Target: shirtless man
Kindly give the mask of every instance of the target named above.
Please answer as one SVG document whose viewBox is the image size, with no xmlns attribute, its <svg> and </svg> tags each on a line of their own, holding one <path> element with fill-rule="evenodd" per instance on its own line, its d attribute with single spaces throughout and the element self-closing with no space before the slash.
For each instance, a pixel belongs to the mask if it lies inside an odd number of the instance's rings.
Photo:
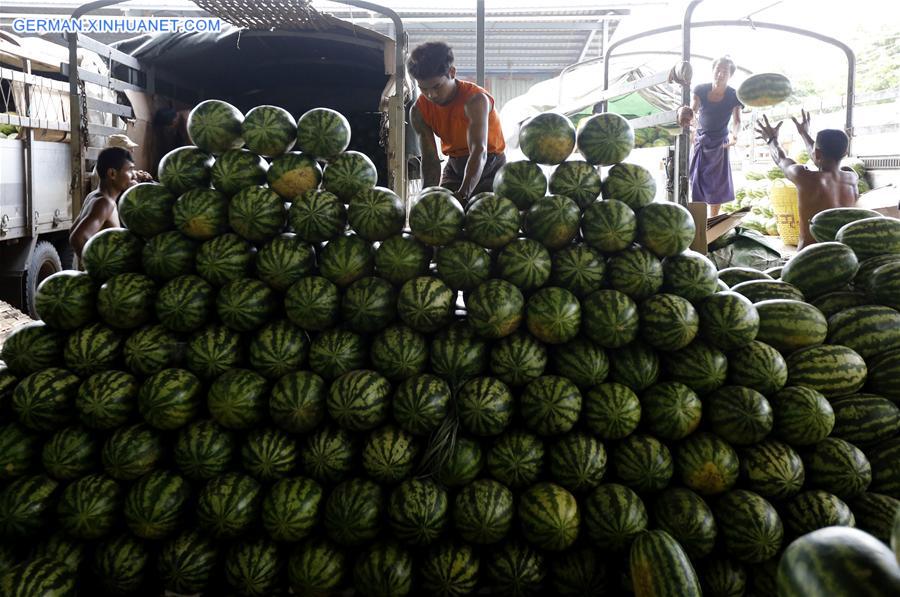
<svg viewBox="0 0 900 597">
<path fill-rule="evenodd" d="M 120 226 L 117 208 L 117 201 L 122 192 L 135 184 L 135 171 L 133 158 L 128 150 L 118 147 L 109 147 L 100 152 L 97 161 L 97 168 L 100 178 L 100 185 L 85 198 L 80 214 L 76 217 L 71 230 L 69 240 L 79 261 L 85 244 L 93 235 L 103 229 Z"/>
<path fill-rule="evenodd" d="M 778 133 L 783 121 L 772 127 L 765 115 L 757 128 L 760 138 L 768 144 L 773 159 L 785 174 L 786 178 L 795 184 L 798 190 L 800 225 L 799 249 L 816 242 L 810 232 L 810 221 L 814 215 L 826 209 L 854 206 L 858 198 L 858 176 L 851 169 L 841 169 L 840 164 L 848 149 L 849 139 L 844 132 L 836 129 L 821 129 L 814 142 L 809 133 L 810 114 L 802 110 L 801 120 L 791 117 L 819 171 L 812 171 L 788 158 L 778 142 Z"/>
</svg>

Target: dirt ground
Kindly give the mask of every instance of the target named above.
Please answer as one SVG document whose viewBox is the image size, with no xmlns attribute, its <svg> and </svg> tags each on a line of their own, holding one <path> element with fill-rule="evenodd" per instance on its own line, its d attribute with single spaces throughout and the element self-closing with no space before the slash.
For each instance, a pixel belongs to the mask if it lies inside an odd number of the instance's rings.
<svg viewBox="0 0 900 597">
<path fill-rule="evenodd" d="M 31 321 L 30 317 L 15 308 L 6 302 L 0 301 L 0 349 L 9 332 L 18 325 L 25 322 Z"/>
</svg>

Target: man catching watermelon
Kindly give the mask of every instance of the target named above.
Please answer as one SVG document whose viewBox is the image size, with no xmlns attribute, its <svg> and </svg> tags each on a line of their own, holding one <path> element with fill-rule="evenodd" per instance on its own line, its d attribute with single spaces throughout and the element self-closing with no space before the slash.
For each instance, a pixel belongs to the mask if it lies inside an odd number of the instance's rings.
<svg viewBox="0 0 900 597">
<path fill-rule="evenodd" d="M 810 231 L 810 220 L 818 213 L 827 209 L 841 207 L 852 207 L 858 199 L 858 177 L 852 169 L 840 167 L 841 160 L 846 154 L 849 144 L 849 138 L 843 131 L 835 129 L 824 129 L 819 131 L 814 142 L 809 133 L 810 118 L 808 112 L 801 110 L 801 121 L 791 117 L 818 171 L 813 171 L 787 157 L 778 142 L 778 134 L 783 121 L 773 127 L 766 116 L 758 123 L 757 134 L 768 145 L 773 159 L 788 179 L 796 185 L 798 193 L 800 233 L 797 249 L 816 242 Z"/>
<path fill-rule="evenodd" d="M 499 168 L 505 163 L 505 143 L 494 101 L 486 90 L 475 84 L 457 79 L 452 48 L 444 42 L 427 42 L 415 48 L 411 54 L 407 64 L 409 72 L 416 80 L 421 93 L 411 111 L 411 121 L 419 137 L 422 151 L 423 187 L 440 185 L 453 191 L 464 206 L 474 194 L 491 190 L 494 176 Z M 434 135 L 441 139 L 441 151 L 448 159 L 442 173 Z"/>
</svg>

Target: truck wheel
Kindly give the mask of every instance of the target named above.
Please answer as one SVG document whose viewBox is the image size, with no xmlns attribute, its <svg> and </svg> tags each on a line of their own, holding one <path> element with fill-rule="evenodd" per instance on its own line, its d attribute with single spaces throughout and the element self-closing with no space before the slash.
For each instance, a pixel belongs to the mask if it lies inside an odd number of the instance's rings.
<svg viewBox="0 0 900 597">
<path fill-rule="evenodd" d="M 56 249 L 49 241 L 39 241 L 35 247 L 30 260 L 25 279 L 25 305 L 30 316 L 37 319 L 34 303 L 36 291 L 41 282 L 47 277 L 62 270 L 59 254 Z"/>
</svg>

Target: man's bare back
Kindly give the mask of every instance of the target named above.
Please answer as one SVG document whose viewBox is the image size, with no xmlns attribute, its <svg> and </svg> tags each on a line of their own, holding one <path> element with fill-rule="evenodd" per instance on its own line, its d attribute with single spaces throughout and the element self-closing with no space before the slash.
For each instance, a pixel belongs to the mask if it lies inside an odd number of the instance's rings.
<svg viewBox="0 0 900 597">
<path fill-rule="evenodd" d="M 798 190 L 798 196 L 800 223 L 800 238 L 798 244 L 798 249 L 815 242 L 810 232 L 810 222 L 813 216 L 824 210 L 839 207 L 851 207 L 855 205 L 858 197 L 858 178 L 855 172 L 846 170 L 828 171 L 811 171 L 805 168 L 796 172 L 793 178 Z"/>
</svg>

